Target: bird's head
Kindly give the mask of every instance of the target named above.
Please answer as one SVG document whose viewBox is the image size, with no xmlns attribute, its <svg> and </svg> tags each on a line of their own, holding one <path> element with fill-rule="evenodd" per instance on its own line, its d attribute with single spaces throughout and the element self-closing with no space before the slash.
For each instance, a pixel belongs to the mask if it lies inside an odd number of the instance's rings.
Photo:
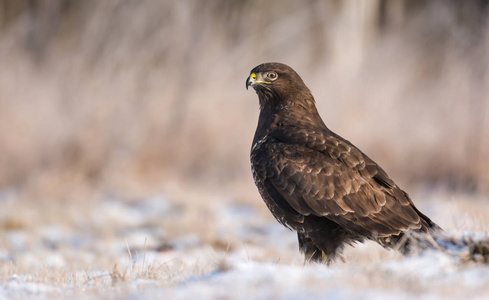
<svg viewBox="0 0 489 300">
<path fill-rule="evenodd" d="M 296 100 L 305 96 L 309 96 L 310 92 L 299 75 L 290 67 L 281 63 L 265 63 L 259 65 L 252 69 L 249 76 L 246 80 L 246 88 L 252 86 L 256 92 L 258 94 L 261 106 L 262 106 L 268 103 L 273 105 L 284 104 L 289 101 Z"/>
</svg>

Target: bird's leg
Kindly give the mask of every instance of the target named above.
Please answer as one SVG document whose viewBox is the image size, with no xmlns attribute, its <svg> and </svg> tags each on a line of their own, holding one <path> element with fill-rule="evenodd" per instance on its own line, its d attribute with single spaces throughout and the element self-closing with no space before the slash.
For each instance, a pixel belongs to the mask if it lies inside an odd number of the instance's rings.
<svg viewBox="0 0 489 300">
<path fill-rule="evenodd" d="M 305 253 L 304 256 L 305 260 L 304 261 L 304 265 L 305 265 L 311 262 L 312 261 L 314 261 L 314 257 L 316 253 L 316 251 L 315 251 L 311 253 Z"/>
<path fill-rule="evenodd" d="M 321 251 L 322 253 L 321 259 L 323 263 L 329 264 L 328 258 L 327 254 L 323 251 Z"/>
</svg>

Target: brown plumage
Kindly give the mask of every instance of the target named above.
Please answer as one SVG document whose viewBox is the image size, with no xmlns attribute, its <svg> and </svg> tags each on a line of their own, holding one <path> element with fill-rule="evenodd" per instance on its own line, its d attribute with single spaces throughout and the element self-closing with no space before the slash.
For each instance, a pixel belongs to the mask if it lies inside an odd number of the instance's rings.
<svg viewBox="0 0 489 300">
<path fill-rule="evenodd" d="M 370 239 L 388 248 L 400 248 L 404 253 L 408 251 L 409 241 L 405 232 L 428 233 L 440 228 L 416 208 L 407 194 L 399 188 L 380 166 L 352 144 L 327 128 L 316 109 L 315 101 L 310 91 L 296 72 L 288 66 L 280 63 L 265 63 L 254 68 L 246 82 L 246 87 L 252 86 L 258 95 L 260 107 L 260 114 L 251 152 L 251 164 L 254 180 L 263 199 L 277 220 L 284 225 L 298 232 L 299 246 L 309 260 L 330 262 L 339 254 L 345 245 Z"/>
</svg>

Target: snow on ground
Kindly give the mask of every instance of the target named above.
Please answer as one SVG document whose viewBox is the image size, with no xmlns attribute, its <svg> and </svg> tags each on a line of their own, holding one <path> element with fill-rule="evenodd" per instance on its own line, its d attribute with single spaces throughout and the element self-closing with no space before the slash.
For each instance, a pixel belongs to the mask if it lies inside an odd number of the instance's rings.
<svg viewBox="0 0 489 300">
<path fill-rule="evenodd" d="M 56 214 L 60 219 L 39 222 L 39 226 L 28 226 L 26 221 L 33 218 L 30 212 L 42 209 L 35 205 L 19 207 L 0 197 L 0 204 L 3 208 L 0 244 L 0 299 L 107 298 L 129 299 L 365 299 L 489 299 L 489 265 L 462 260 L 458 257 L 431 251 L 418 256 L 404 257 L 392 251 L 386 251 L 374 243 L 360 244 L 345 251 L 345 262 L 339 261 L 330 267 L 319 264 L 304 264 L 302 256 L 298 251 L 295 233 L 284 228 L 255 205 L 216 200 L 211 207 L 175 202 L 165 197 L 158 196 L 136 201 L 105 197 L 98 203 L 84 206 L 65 206 Z M 483 229 L 489 221 L 489 200 L 483 196 L 452 195 L 436 192 L 418 206 L 451 233 L 477 233 L 484 237 Z M 19 211 L 18 220 L 7 217 L 14 211 Z M 62 223 L 63 217 L 71 221 Z"/>
</svg>

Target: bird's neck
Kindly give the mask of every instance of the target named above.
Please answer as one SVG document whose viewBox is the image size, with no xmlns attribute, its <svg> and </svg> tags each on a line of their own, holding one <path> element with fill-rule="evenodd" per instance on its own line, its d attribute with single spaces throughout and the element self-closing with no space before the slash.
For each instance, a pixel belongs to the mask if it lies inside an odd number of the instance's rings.
<svg viewBox="0 0 489 300">
<path fill-rule="evenodd" d="M 311 96 L 296 102 L 292 101 L 284 108 L 282 114 L 287 123 L 301 127 L 305 125 L 313 125 L 311 124 L 320 125 L 325 125 L 321 118 L 315 104 L 314 98 Z"/>
<path fill-rule="evenodd" d="M 257 129 L 256 129 L 253 141 L 253 145 L 264 138 L 267 135 L 270 128 L 273 123 L 276 122 L 277 114 L 278 116 L 277 111 L 273 108 L 268 106 L 264 106 L 260 108 L 260 112 L 258 122 Z"/>
<path fill-rule="evenodd" d="M 316 107 L 314 99 L 311 94 L 307 98 L 303 98 L 298 101 L 279 101 L 280 104 L 267 102 L 260 107 L 260 112 L 258 124 L 253 143 L 254 144 L 265 137 L 273 124 L 280 123 L 284 125 L 293 126 L 300 128 L 320 127 L 327 130 L 327 128 L 320 116 Z"/>
</svg>

